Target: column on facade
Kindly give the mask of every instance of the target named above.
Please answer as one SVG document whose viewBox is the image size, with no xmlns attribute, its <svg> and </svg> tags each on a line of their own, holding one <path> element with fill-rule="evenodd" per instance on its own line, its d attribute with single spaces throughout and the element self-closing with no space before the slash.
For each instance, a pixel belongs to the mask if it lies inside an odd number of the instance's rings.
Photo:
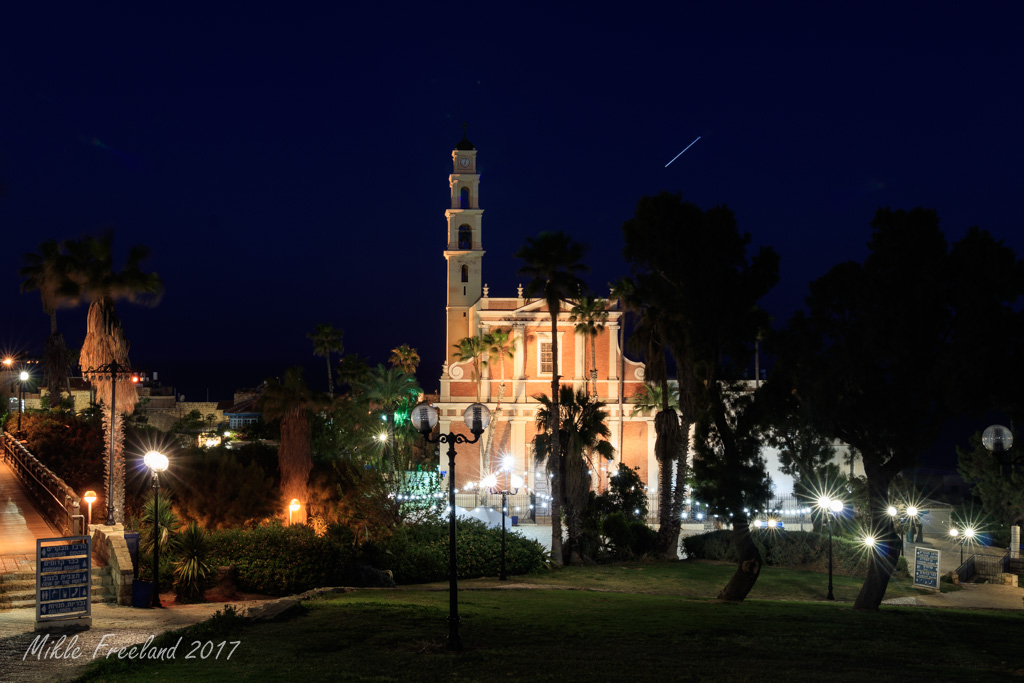
<svg viewBox="0 0 1024 683">
<path fill-rule="evenodd" d="M 525 370 L 526 339 L 524 322 L 514 322 L 512 326 L 515 348 L 513 362 L 513 385 L 512 390 L 513 402 L 518 402 L 521 394 L 524 390 Z"/>
<path fill-rule="evenodd" d="M 621 350 L 618 343 L 619 335 L 619 324 L 610 322 L 606 326 L 606 331 L 608 342 L 608 384 L 607 396 L 609 401 L 614 401 L 618 399 L 619 395 L 619 366 L 621 361 L 620 356 Z"/>
</svg>

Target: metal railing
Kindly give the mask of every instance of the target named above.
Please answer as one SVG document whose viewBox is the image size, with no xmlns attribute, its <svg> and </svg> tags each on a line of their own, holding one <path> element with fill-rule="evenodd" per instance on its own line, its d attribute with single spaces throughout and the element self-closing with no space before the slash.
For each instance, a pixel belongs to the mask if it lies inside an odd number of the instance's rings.
<svg viewBox="0 0 1024 683">
<path fill-rule="evenodd" d="M 959 583 L 964 583 L 972 581 L 977 574 L 977 569 L 975 560 L 976 556 L 972 554 L 968 559 L 959 566 L 954 572 Z"/>
<path fill-rule="evenodd" d="M 47 468 L 30 452 L 10 434 L 0 431 L 0 440 L 3 444 L 3 459 L 11 468 L 48 522 L 64 536 L 80 534 L 85 530 L 77 528 L 83 520 L 80 511 L 80 498 L 66 483 Z"/>
</svg>

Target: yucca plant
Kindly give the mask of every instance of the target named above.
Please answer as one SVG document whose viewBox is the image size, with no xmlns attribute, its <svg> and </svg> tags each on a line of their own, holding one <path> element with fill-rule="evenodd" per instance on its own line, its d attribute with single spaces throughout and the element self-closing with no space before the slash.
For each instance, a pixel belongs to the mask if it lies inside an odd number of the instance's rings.
<svg viewBox="0 0 1024 683">
<path fill-rule="evenodd" d="M 207 532 L 193 519 L 178 536 L 178 547 L 181 553 L 181 559 L 175 563 L 174 576 L 174 589 L 179 603 L 202 602 L 206 581 L 213 569 L 207 561 L 209 554 L 209 545 Z"/>
</svg>

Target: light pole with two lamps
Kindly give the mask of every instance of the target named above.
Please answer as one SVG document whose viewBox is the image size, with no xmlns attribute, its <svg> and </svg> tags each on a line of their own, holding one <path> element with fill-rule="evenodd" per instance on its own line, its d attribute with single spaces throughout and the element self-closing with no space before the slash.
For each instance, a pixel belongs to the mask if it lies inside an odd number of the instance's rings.
<svg viewBox="0 0 1024 683">
<path fill-rule="evenodd" d="M 153 515 L 154 533 L 153 578 L 153 592 L 152 607 L 162 607 L 159 591 L 159 566 L 160 512 L 158 495 L 159 487 L 159 473 L 165 471 L 169 464 L 168 458 L 163 454 L 156 451 L 148 451 L 144 457 L 144 464 L 152 470 L 154 495 L 154 511 Z"/>
<path fill-rule="evenodd" d="M 948 533 L 952 540 L 960 545 L 960 565 L 963 565 L 964 561 L 963 554 L 963 547 L 965 543 L 972 543 L 977 531 L 972 527 L 966 527 L 962 530 L 954 526 L 950 528 Z"/>
<path fill-rule="evenodd" d="M 487 487 L 491 494 L 500 494 L 502 499 L 502 526 L 501 549 L 501 558 L 499 580 L 508 581 L 506 570 L 506 528 L 507 496 L 516 495 L 523 482 L 517 475 L 512 475 L 512 487 L 508 485 L 513 458 L 507 455 L 503 462 L 503 486 L 499 488 L 497 484 L 497 477 L 493 473 L 484 478 L 483 485 Z"/>
<path fill-rule="evenodd" d="M 438 415 L 436 409 L 425 403 L 421 403 L 411 410 L 410 420 L 428 443 L 448 443 L 447 453 L 449 460 L 449 571 L 450 595 L 449 632 L 446 649 L 451 650 L 462 650 L 462 643 L 459 630 L 456 536 L 455 472 L 456 444 L 461 443 L 476 443 L 490 422 L 490 410 L 481 403 L 471 403 L 464 413 L 464 420 L 473 435 L 472 440 L 463 434 L 449 433 L 439 433 L 435 439 L 430 436 L 438 421 Z"/>
<path fill-rule="evenodd" d="M 832 517 L 841 513 L 844 507 L 843 501 L 825 496 L 821 496 L 818 500 L 817 504 L 826 516 L 828 524 L 829 538 L 828 567 L 828 590 L 826 599 L 834 601 L 833 582 L 833 556 Z"/>
</svg>

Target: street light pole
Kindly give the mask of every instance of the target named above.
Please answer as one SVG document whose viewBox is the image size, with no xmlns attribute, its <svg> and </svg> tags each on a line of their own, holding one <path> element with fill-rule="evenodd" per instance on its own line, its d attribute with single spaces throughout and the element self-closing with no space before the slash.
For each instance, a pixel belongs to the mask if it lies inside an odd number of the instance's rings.
<svg viewBox="0 0 1024 683">
<path fill-rule="evenodd" d="M 20 434 L 21 430 L 21 417 L 24 410 L 24 384 L 29 378 L 29 372 L 22 370 L 19 375 L 19 404 L 17 429 Z"/>
<path fill-rule="evenodd" d="M 506 463 L 504 470 L 504 476 L 503 487 L 497 488 L 497 479 L 493 474 L 488 477 L 491 481 L 484 480 L 491 494 L 500 494 L 502 499 L 502 525 L 501 548 L 501 556 L 499 580 L 507 582 L 508 578 L 506 571 L 506 521 L 507 499 L 507 495 L 516 495 L 518 492 L 518 486 L 509 487 L 508 482 L 509 468 Z"/>
<path fill-rule="evenodd" d="M 832 518 L 843 510 L 844 504 L 840 499 L 832 499 L 827 496 L 823 496 L 818 499 L 818 507 L 823 511 L 827 518 L 829 534 L 828 571 L 828 590 L 826 599 L 831 601 L 835 600 L 833 589 L 833 555 Z"/>
<path fill-rule="evenodd" d="M 455 464 L 456 452 L 455 445 L 459 443 L 475 444 L 489 423 L 490 411 L 486 406 L 480 403 L 471 403 L 464 414 L 464 420 L 473 435 L 472 439 L 454 432 L 440 433 L 433 439 L 431 434 L 438 421 L 436 409 L 425 403 L 421 403 L 413 409 L 410 416 L 413 423 L 428 443 L 448 443 L 449 473 L 449 585 L 450 595 L 449 632 L 446 649 L 459 651 L 463 646 L 459 631 L 460 619 L 458 611 L 457 553 L 455 487 Z"/>
<path fill-rule="evenodd" d="M 144 455 L 144 462 L 152 470 L 154 494 L 154 509 L 153 513 L 154 535 L 153 576 L 153 592 L 152 607 L 162 607 L 159 592 L 159 552 L 160 530 L 160 512 L 158 495 L 159 487 L 159 472 L 166 470 L 169 465 L 167 456 L 155 451 L 150 451 Z"/>
</svg>

